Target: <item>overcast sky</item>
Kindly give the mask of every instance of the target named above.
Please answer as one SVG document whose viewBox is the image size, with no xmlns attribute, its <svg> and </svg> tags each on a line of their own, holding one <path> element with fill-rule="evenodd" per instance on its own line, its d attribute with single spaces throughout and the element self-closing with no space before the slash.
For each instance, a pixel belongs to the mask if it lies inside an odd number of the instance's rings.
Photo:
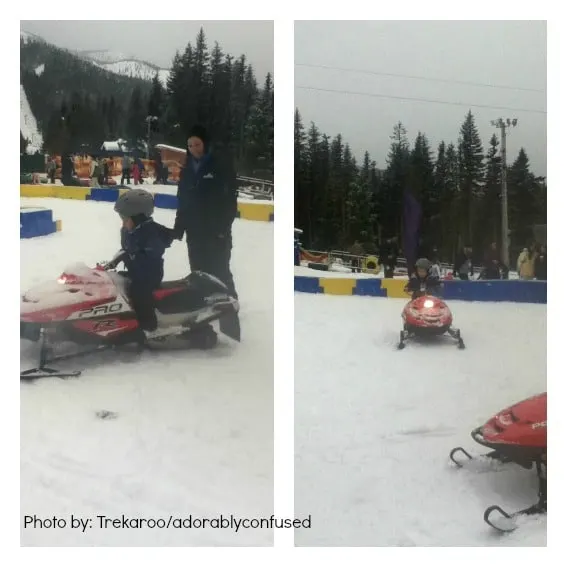
<svg viewBox="0 0 567 567">
<path fill-rule="evenodd" d="M 91 50 L 106 50 L 123 53 L 155 64 L 163 68 L 170 68 L 176 50 L 183 51 L 189 41 L 194 45 L 199 29 L 203 27 L 209 47 L 213 46 L 216 40 L 225 52 L 237 57 L 244 53 L 255 70 L 257 79 L 260 85 L 267 72 L 273 72 L 273 21 L 150 21 L 21 21 L 21 29 L 39 35 L 49 42 L 68 49 Z"/>
<path fill-rule="evenodd" d="M 457 142 L 459 129 L 469 107 L 390 99 L 301 89 L 305 87 L 378 94 L 525 109 L 546 110 L 546 25 L 544 21 L 325 21 L 319 22 L 295 21 L 295 100 L 306 127 L 313 120 L 324 133 L 334 136 L 341 132 L 359 159 L 367 149 L 380 168 L 384 167 L 394 124 L 399 120 L 405 125 L 411 143 L 420 130 L 427 135 L 435 151 L 440 140 Z M 486 151 L 493 130 L 490 121 L 499 117 L 518 118 L 518 124 L 508 135 L 508 160 L 513 161 L 522 146 L 526 149 L 534 174 L 546 175 L 546 114 L 521 111 L 471 107 Z M 542 92 L 502 89 L 350 72 L 299 66 L 298 64 L 322 65 L 350 69 L 535 89 Z"/>
</svg>

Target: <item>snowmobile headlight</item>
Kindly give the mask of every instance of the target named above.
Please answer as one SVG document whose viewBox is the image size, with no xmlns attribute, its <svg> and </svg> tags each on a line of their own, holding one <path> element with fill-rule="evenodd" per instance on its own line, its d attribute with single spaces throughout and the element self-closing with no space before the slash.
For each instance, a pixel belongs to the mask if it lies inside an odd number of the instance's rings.
<svg viewBox="0 0 567 567">
<path fill-rule="evenodd" d="M 427 300 L 424 302 L 424 306 L 425 308 L 429 308 L 433 307 L 434 304 L 432 300 Z"/>
</svg>

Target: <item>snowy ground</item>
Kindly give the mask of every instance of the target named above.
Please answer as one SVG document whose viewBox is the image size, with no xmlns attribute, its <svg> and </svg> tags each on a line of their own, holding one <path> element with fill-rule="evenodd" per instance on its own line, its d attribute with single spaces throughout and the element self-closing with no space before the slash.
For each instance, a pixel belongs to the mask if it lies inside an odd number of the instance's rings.
<svg viewBox="0 0 567 567">
<path fill-rule="evenodd" d="M 470 431 L 490 418 L 493 413 L 527 397 L 546 390 L 546 306 L 455 302 L 449 304 L 466 343 L 466 350 L 460 352 L 453 343 L 433 345 L 408 344 L 404 351 L 396 351 L 404 300 L 295 294 L 295 472 L 295 514 L 298 518 L 312 513 L 312 529 L 296 531 L 296 546 L 546 546 L 546 518 L 532 519 L 511 535 L 497 536 L 482 520 L 484 509 L 494 502 L 514 511 L 537 501 L 537 480 L 534 473 L 509 464 L 496 472 L 482 473 L 455 469 L 449 465 L 448 452 L 457 444 L 481 453 L 484 449 L 471 440 Z"/>
<path fill-rule="evenodd" d="M 92 520 L 92 526 L 83 533 L 78 529 L 21 529 L 21 543 L 27 546 L 109 546 L 272 545 L 273 537 L 269 530 L 191 529 L 99 529 L 97 516 L 154 518 L 187 517 L 269 517 L 273 512 L 273 275 L 271 262 L 259 270 L 249 270 L 254 258 L 271 256 L 273 249 L 273 224 L 235 220 L 232 270 L 240 296 L 243 340 L 239 346 L 227 341 L 212 352 L 147 353 L 139 357 L 118 360 L 113 356 L 75 361 L 85 372 L 79 379 L 65 381 L 56 379 L 21 385 L 21 515 L 69 518 L 71 514 Z M 41 281 L 55 279 L 67 264 L 80 260 L 90 264 L 110 258 L 119 247 L 119 221 L 110 204 L 52 199 L 21 199 L 22 205 L 52 207 L 55 219 L 62 219 L 63 232 L 46 237 L 21 241 L 21 290 Z M 165 264 L 166 280 L 188 274 L 185 243 L 175 242 L 167 252 Z M 30 344 L 22 341 L 21 368 L 36 365 Z M 171 227 L 175 211 L 156 210 L 155 219 Z M 115 420 L 100 420 L 95 415 L 100 409 L 118 412 Z"/>
</svg>

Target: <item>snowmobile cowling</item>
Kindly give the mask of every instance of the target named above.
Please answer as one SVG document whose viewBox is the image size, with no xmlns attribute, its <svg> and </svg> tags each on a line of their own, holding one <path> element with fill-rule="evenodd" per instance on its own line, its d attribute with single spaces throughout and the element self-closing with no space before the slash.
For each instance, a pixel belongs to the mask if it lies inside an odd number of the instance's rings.
<svg viewBox="0 0 567 567">
<path fill-rule="evenodd" d="M 547 393 L 543 393 L 536 396 L 531 397 L 501 411 L 495 415 L 485 424 L 472 432 L 473 439 L 479 443 L 509 456 L 514 461 L 531 461 L 545 454 L 547 447 Z"/>
<path fill-rule="evenodd" d="M 403 310 L 402 317 L 406 325 L 412 329 L 424 331 L 428 329 L 435 334 L 443 334 L 452 325 L 452 315 L 447 305 L 440 299 L 433 296 L 426 295 L 417 298 L 409 302 Z"/>
<path fill-rule="evenodd" d="M 40 367 L 44 367 L 50 359 L 54 361 L 53 350 L 64 343 L 71 343 L 79 347 L 88 347 L 97 349 L 121 347 L 134 344 L 157 348 L 179 347 L 184 348 L 199 344 L 199 348 L 209 348 L 216 344 L 216 335 L 210 326 L 213 321 L 218 321 L 220 332 L 236 341 L 240 342 L 239 306 L 238 301 L 230 295 L 225 284 L 213 276 L 203 272 L 194 272 L 181 280 L 163 282 L 153 293 L 154 305 L 160 335 L 150 343 L 145 337 L 130 302 L 128 292 L 129 280 L 122 274 L 99 266 L 91 268 L 83 264 L 75 264 L 65 270 L 57 280 L 38 285 L 27 291 L 21 298 L 20 319 L 20 339 L 41 342 Z"/>
</svg>

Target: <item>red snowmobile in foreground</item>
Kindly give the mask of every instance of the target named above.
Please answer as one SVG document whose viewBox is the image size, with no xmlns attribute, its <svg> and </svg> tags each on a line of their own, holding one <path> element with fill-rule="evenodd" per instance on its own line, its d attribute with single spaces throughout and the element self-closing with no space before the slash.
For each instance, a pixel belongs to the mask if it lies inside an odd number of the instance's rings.
<svg viewBox="0 0 567 567">
<path fill-rule="evenodd" d="M 418 337 L 418 338 L 444 335 L 446 333 L 457 340 L 459 348 L 464 348 L 465 346 L 459 329 L 452 328 L 452 314 L 445 302 L 437 297 L 429 295 L 424 295 L 416 297 L 406 304 L 402 313 L 403 325 L 403 329 L 400 333 L 400 341 L 398 345 L 398 349 L 404 349 L 406 341 L 410 338 Z"/>
<path fill-rule="evenodd" d="M 186 279 L 164 282 L 154 293 L 158 326 L 163 332 L 152 339 L 146 339 L 128 300 L 127 290 L 128 280 L 123 274 L 98 266 L 93 270 L 82 263 L 66 269 L 57 281 L 41 284 L 26 292 L 21 299 L 20 338 L 41 342 L 39 367 L 21 373 L 21 380 L 31 380 L 47 376 L 58 377 L 79 376 L 81 371 L 63 372 L 47 367 L 52 362 L 99 350 L 134 344 L 139 348 L 213 348 L 217 342 L 217 336 L 209 323 L 218 319 L 221 333 L 240 342 L 240 326 L 238 316 L 238 302 L 228 294 L 226 286 L 216 278 L 203 272 L 193 272 Z M 84 350 L 64 355 L 55 355 L 56 348 L 63 343 L 70 343 Z"/>
<path fill-rule="evenodd" d="M 535 467 L 539 482 L 539 493 L 538 502 L 534 505 L 514 513 L 507 513 L 500 506 L 494 505 L 486 509 L 483 520 L 492 527 L 503 532 L 513 531 L 516 527 L 515 518 L 524 515 L 544 514 L 547 510 L 547 491 L 546 480 L 547 458 L 547 392 L 529 398 L 501 411 L 490 419 L 486 424 L 473 430 L 471 436 L 478 443 L 492 450 L 484 456 L 505 463 L 513 462 L 529 470 Z M 450 453 L 450 460 L 460 467 L 473 458 L 463 447 L 456 447 Z M 459 454 L 467 460 L 459 459 Z"/>
</svg>

